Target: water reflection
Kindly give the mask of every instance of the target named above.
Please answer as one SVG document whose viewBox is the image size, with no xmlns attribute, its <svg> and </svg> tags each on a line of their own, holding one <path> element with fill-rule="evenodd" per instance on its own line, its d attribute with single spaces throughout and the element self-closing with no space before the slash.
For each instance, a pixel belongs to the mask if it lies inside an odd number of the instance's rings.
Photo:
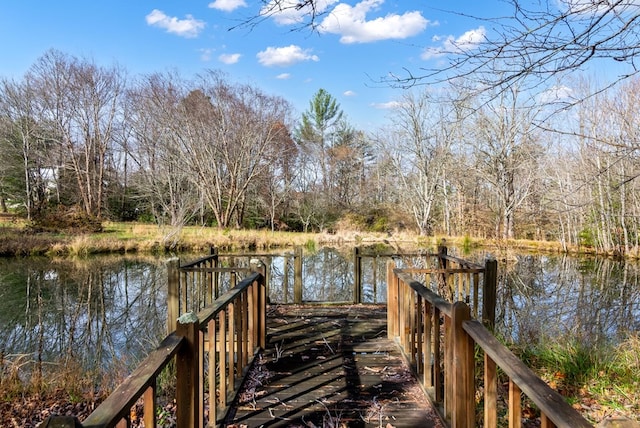
<svg viewBox="0 0 640 428">
<path fill-rule="evenodd" d="M 0 259 L 0 361 L 14 361 L 19 357 L 35 362 L 52 362 L 72 360 L 87 369 L 126 370 L 134 366 L 166 334 L 166 299 L 167 275 L 164 260 L 124 257 L 101 257 L 88 260 Z M 638 264 L 604 259 L 585 259 L 563 256 L 543 256 L 521 255 L 510 261 L 500 263 L 496 325 L 501 333 L 519 342 L 534 343 L 556 337 L 572 338 L 588 344 L 603 341 L 618 342 L 628 334 L 640 332 L 640 273 Z M 354 301 L 353 252 L 326 248 L 316 252 L 304 254 L 302 300 L 307 301 Z M 289 303 L 294 301 L 294 256 L 290 251 L 263 258 L 269 267 L 270 283 L 269 295 L 272 303 Z M 386 298 L 386 257 L 368 257 L 363 259 L 363 303 L 384 303 Z M 465 257 L 482 264 L 486 253 L 477 253 Z"/>
<path fill-rule="evenodd" d="M 503 332 L 519 341 L 532 343 L 556 338 L 570 338 L 588 344 L 605 341 L 617 342 L 625 338 L 627 334 L 640 331 L 640 292 L 638 264 L 598 258 L 582 259 L 565 256 L 518 256 L 516 260 L 502 265 L 499 269 L 499 283 L 498 324 L 502 326 Z"/>
<path fill-rule="evenodd" d="M 166 328 L 166 271 L 162 263 L 151 260 L 105 257 L 82 261 L 35 259 L 0 259 L 0 354 L 11 362 L 18 358 L 33 362 L 63 362 L 71 361 L 87 370 L 105 369 L 110 370 L 120 369 L 125 370 L 135 365 L 149 350 L 156 346 Z"/>
<path fill-rule="evenodd" d="M 351 302 L 355 301 L 354 288 L 354 267 L 353 252 L 349 249 L 323 248 L 317 251 L 304 253 L 302 262 L 303 284 L 301 300 L 305 302 Z M 293 303 L 295 299 L 294 291 L 295 269 L 294 252 L 289 252 L 281 254 L 274 254 L 264 260 L 269 267 L 269 298 L 272 303 Z M 362 303 L 386 303 L 386 263 L 387 257 L 363 257 L 362 266 Z"/>
</svg>

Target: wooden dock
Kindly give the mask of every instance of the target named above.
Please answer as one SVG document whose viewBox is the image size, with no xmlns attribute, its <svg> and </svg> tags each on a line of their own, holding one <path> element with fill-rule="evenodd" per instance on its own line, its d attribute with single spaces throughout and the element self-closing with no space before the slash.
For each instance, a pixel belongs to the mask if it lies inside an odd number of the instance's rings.
<svg viewBox="0 0 640 428">
<path fill-rule="evenodd" d="M 425 254 L 427 267 L 399 269 L 391 258 L 387 263 L 386 305 L 302 305 L 300 289 L 294 305 L 269 305 L 267 297 L 268 273 L 263 266 L 222 268 L 217 251 L 182 267 L 176 259 L 168 264 L 169 335 L 140 364 L 82 423 L 75 418 L 74 425 L 87 428 L 132 426 L 131 408 L 141 402 L 143 410 L 144 426 L 157 426 L 158 377 L 173 363 L 176 371 L 175 418 L 178 428 L 190 428 L 195 426 L 340 428 L 347 427 L 444 427 L 439 414 L 454 428 L 472 428 L 479 425 L 492 427 L 505 418 L 510 426 L 520 426 L 524 417 L 523 395 L 541 411 L 531 419 L 542 427 L 575 428 L 593 426 L 495 337 L 490 330 L 495 316 L 495 293 L 497 282 L 497 261 L 487 260 L 484 267 L 452 256 L 443 248 L 436 254 Z M 67 418 L 53 415 L 44 424 L 49 428 L 69 426 Z M 231 275 L 230 289 L 219 295 L 221 274 Z M 482 321 L 476 318 L 479 307 L 478 297 L 482 295 Z M 249 275 L 236 284 L 237 271 Z M 435 281 L 446 298 L 432 290 Z M 501 387 L 508 384 L 508 395 Z M 208 399 L 215 392 L 215 400 Z"/>
<path fill-rule="evenodd" d="M 235 427 L 444 427 L 401 355 L 396 344 L 387 338 L 386 306 L 375 305 L 328 306 L 324 305 L 287 305 L 271 308 L 268 318 L 268 344 L 263 355 L 251 370 L 236 401 L 226 417 L 226 426 Z"/>
</svg>

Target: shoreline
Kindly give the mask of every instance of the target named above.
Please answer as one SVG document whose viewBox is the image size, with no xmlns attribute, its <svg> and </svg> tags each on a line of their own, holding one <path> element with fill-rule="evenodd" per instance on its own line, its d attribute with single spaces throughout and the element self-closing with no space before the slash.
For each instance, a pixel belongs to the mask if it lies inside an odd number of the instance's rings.
<svg viewBox="0 0 640 428">
<path fill-rule="evenodd" d="M 214 247 L 224 251 L 250 251 L 294 248 L 300 246 L 311 248 L 327 246 L 340 247 L 372 247 L 376 250 L 402 252 L 428 249 L 434 252 L 441 243 L 468 251 L 478 249 L 485 249 L 493 253 L 498 260 L 509 260 L 513 258 L 513 252 L 518 251 L 593 257 L 598 256 L 634 260 L 640 259 L 640 249 L 625 255 L 598 252 L 592 248 L 564 248 L 559 241 L 511 240 L 507 241 L 469 237 L 423 236 L 405 232 L 385 233 L 354 231 L 340 231 L 333 233 L 313 233 L 260 230 L 224 230 L 211 227 L 186 226 L 175 237 L 167 238 L 170 229 L 150 224 L 136 223 L 117 223 L 105 222 L 103 231 L 91 233 L 57 232 L 32 232 L 17 224 L 0 223 L 0 257 L 26 257 L 30 256 L 63 257 L 85 256 L 103 254 L 171 254 L 205 252 Z"/>
</svg>

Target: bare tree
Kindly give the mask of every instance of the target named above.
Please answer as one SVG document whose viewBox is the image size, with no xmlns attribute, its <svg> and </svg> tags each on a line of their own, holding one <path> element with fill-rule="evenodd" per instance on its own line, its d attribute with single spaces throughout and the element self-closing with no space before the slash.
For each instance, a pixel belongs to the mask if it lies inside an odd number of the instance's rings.
<svg viewBox="0 0 640 428">
<path fill-rule="evenodd" d="M 134 88 L 129 91 L 129 98 L 131 115 L 128 119 L 132 127 L 134 138 L 129 146 L 130 154 L 136 166 L 133 176 L 135 183 L 156 219 L 159 225 L 164 225 L 167 215 L 169 228 L 165 236 L 165 241 L 170 244 L 175 243 L 184 225 L 191 219 L 198 209 L 199 194 L 184 160 L 180 147 L 180 140 L 182 136 L 180 132 L 181 101 L 188 94 L 189 88 L 181 77 L 173 73 L 148 75 Z"/>
<path fill-rule="evenodd" d="M 363 132 L 357 131 L 344 120 L 340 123 L 333 144 L 329 151 L 329 160 L 331 175 L 333 201 L 340 209 L 353 209 L 357 203 L 365 199 L 368 192 L 365 185 L 367 162 L 371 155 L 370 141 Z"/>
<path fill-rule="evenodd" d="M 560 129 L 567 139 L 573 139 L 575 148 L 574 156 L 577 160 L 573 173 L 579 186 L 579 203 L 567 208 L 572 210 L 581 209 L 582 219 L 578 233 L 578 241 L 592 245 L 604 252 L 628 253 L 633 247 L 637 247 L 637 220 L 639 212 L 637 203 L 638 187 L 637 179 L 640 174 L 637 166 L 640 153 L 637 112 L 640 102 L 636 92 L 638 83 L 635 78 L 618 87 L 616 91 L 606 94 L 599 94 L 588 101 L 581 104 L 574 112 L 578 120 L 573 122 L 569 121 Z M 592 90 L 590 82 L 585 82 L 582 91 L 589 94 Z"/>
<path fill-rule="evenodd" d="M 46 133 L 39 122 L 38 105 L 33 88 L 26 82 L 16 82 L 4 79 L 0 84 L 0 139 L 3 155 L 4 163 L 0 177 L 0 199 L 2 197 L 3 211 L 6 211 L 6 198 L 10 198 L 14 204 L 22 201 L 29 221 L 42 210 L 47 201 L 48 184 L 46 179 L 49 174 L 50 180 L 54 175 L 46 173 L 55 171 L 53 165 L 47 163 Z"/>
<path fill-rule="evenodd" d="M 509 91 L 503 92 L 495 100 L 487 102 L 478 101 L 484 105 L 478 109 L 476 116 L 472 119 L 475 131 L 469 135 L 471 145 L 475 159 L 475 170 L 491 187 L 492 191 L 485 203 L 494 200 L 494 208 L 497 220 L 495 224 L 496 235 L 506 239 L 514 238 L 515 215 L 517 210 L 530 195 L 534 181 L 538 176 L 538 161 L 542 151 L 533 126 L 536 109 L 519 101 L 520 92 L 513 87 Z"/>
<path fill-rule="evenodd" d="M 378 142 L 379 148 L 387 152 L 395 170 L 401 187 L 400 198 L 405 199 L 412 212 L 417 228 L 421 234 L 432 234 L 434 225 L 433 211 L 437 203 L 441 201 L 443 181 L 445 177 L 451 147 L 454 142 L 450 133 L 446 132 L 449 121 L 447 109 L 428 91 L 418 93 L 406 92 L 391 117 L 392 124 L 390 129 Z"/>
<path fill-rule="evenodd" d="M 104 191 L 107 178 L 105 174 L 110 153 L 115 143 L 115 129 L 122 120 L 121 108 L 125 87 L 124 73 L 116 67 L 110 68 L 100 67 L 91 62 L 64 55 L 60 52 L 52 50 L 44 54 L 27 73 L 27 79 L 36 92 L 41 105 L 40 120 L 44 123 L 50 124 L 52 132 L 65 155 L 66 166 L 73 172 L 78 200 L 85 212 L 90 215 L 101 217 L 105 196 Z"/>
<path fill-rule="evenodd" d="M 292 187 L 295 174 L 294 165 L 298 150 L 287 128 L 282 124 L 282 132 L 278 132 L 278 137 L 274 139 L 273 143 L 274 147 L 271 152 L 272 156 L 270 159 L 265 159 L 266 164 L 261 176 L 255 185 L 256 189 L 255 193 L 259 203 L 265 208 L 268 214 L 269 224 L 272 231 L 280 227 L 284 227 L 284 224 L 280 223 L 279 217 L 286 215 L 290 205 L 290 199 L 292 195 Z"/>
<path fill-rule="evenodd" d="M 640 52 L 639 30 L 640 6 L 633 0 L 596 1 L 571 0 L 528 2 L 517 0 L 506 0 L 506 8 L 511 12 L 501 17 L 474 17 L 481 25 L 475 33 L 476 38 L 464 37 L 446 47 L 433 48 L 433 55 L 447 59 L 445 65 L 413 71 L 407 70 L 405 75 L 396 75 L 388 81 L 394 84 L 407 85 L 442 82 L 460 78 L 473 77 L 473 89 L 497 94 L 516 84 L 522 91 L 535 90 L 545 90 L 558 85 L 557 80 L 569 73 L 582 70 L 588 64 L 619 68 L 618 74 L 600 87 L 594 89 L 594 93 L 600 92 L 620 81 L 638 73 L 637 63 Z M 470 18 L 464 11 L 454 11 L 450 13 Z M 559 100 L 574 103 L 581 99 Z"/>
<path fill-rule="evenodd" d="M 189 166 L 206 201 L 213 213 L 219 227 L 240 226 L 243 218 L 247 194 L 250 187 L 268 167 L 270 162 L 278 156 L 279 142 L 288 132 L 287 127 L 282 125 L 289 123 L 290 105 L 281 98 L 268 95 L 251 85 L 231 84 L 226 76 L 218 72 L 209 71 L 198 78 L 191 93 L 184 101 L 186 119 L 181 141 L 182 151 L 186 156 L 185 161 Z"/>
</svg>

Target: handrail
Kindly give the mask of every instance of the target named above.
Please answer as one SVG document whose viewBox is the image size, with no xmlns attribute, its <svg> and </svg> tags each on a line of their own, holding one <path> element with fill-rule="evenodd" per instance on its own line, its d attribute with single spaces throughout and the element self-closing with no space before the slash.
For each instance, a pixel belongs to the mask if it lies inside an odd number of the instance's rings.
<svg viewBox="0 0 640 428">
<path fill-rule="evenodd" d="M 393 272 L 399 279 L 410 287 L 419 295 L 444 314 L 450 317 L 451 315 L 451 308 L 452 304 L 437 294 L 428 289 L 421 283 L 412 279 L 405 269 L 394 269 Z"/>
<path fill-rule="evenodd" d="M 476 320 L 469 320 L 462 323 L 463 328 L 473 340 L 485 353 L 485 358 L 490 358 L 497 366 L 501 368 L 513 383 L 534 402 L 546 418 L 550 419 L 557 427 L 572 428 L 593 426 L 571 407 L 567 405 L 563 397 L 540 378 L 505 346 L 498 341 L 485 327 Z"/>
<path fill-rule="evenodd" d="M 205 263 L 213 260 L 219 256 L 217 254 L 213 254 L 211 255 L 205 256 L 197 259 L 191 262 L 181 266 L 181 268 L 194 268 L 199 266 Z"/>
<path fill-rule="evenodd" d="M 408 273 L 445 273 L 449 274 L 458 273 L 483 273 L 486 269 L 483 267 L 477 268 L 473 268 L 453 268 L 449 269 L 445 268 L 403 268 L 402 270 Z"/>
<path fill-rule="evenodd" d="M 475 269 L 484 269 L 484 266 L 475 263 L 470 261 L 459 258 L 455 256 L 450 255 L 446 253 L 440 253 L 436 255 L 444 259 L 455 262 L 459 264 L 468 268 Z"/>
<path fill-rule="evenodd" d="M 155 395 L 156 380 L 161 371 L 166 367 L 182 346 L 184 338 L 172 333 L 166 337 L 154 351 L 148 355 L 128 377 L 92 412 L 82 424 L 83 428 L 93 428 L 114 426 L 128 414 L 131 408 L 141 396 L 145 395 L 145 407 L 150 404 L 153 408 L 153 402 L 148 402 L 151 393 Z M 146 394 L 150 390 L 150 394 Z"/>
<path fill-rule="evenodd" d="M 475 344 L 484 351 L 484 427 L 497 426 L 497 367 L 509 377 L 508 415 L 511 426 L 520 426 L 521 413 L 521 392 L 530 398 L 541 411 L 542 427 L 588 428 L 592 426 L 556 392 L 551 388 L 493 336 L 491 332 L 480 322 L 471 318 L 471 311 L 468 305 L 461 301 L 452 303 L 430 290 L 422 283 L 411 278 L 412 269 L 397 269 L 392 260 L 387 265 L 388 315 L 388 336 L 397 342 L 409 364 L 415 371 L 425 391 L 443 418 L 453 428 L 470 428 L 475 426 L 476 401 L 475 368 Z"/>
<path fill-rule="evenodd" d="M 129 426 L 130 409 L 143 396 L 145 426 L 156 426 L 155 416 L 157 379 L 162 370 L 175 360 L 176 380 L 176 419 L 178 427 L 217 426 L 220 408 L 225 409 L 240 385 L 240 381 L 260 349 L 264 349 L 266 342 L 266 288 L 265 277 L 259 272 L 255 272 L 218 298 L 208 307 L 195 314 L 187 313 L 180 316 L 175 331 L 169 334 L 155 351 L 151 352 L 135 370 L 88 417 L 82 424 L 75 419 L 75 426 L 86 428 L 106 428 Z M 68 417 L 50 417 L 42 426 L 49 428 L 60 428 L 68 426 Z M 208 420 L 205 422 L 205 381 L 209 390 Z"/>
</svg>

